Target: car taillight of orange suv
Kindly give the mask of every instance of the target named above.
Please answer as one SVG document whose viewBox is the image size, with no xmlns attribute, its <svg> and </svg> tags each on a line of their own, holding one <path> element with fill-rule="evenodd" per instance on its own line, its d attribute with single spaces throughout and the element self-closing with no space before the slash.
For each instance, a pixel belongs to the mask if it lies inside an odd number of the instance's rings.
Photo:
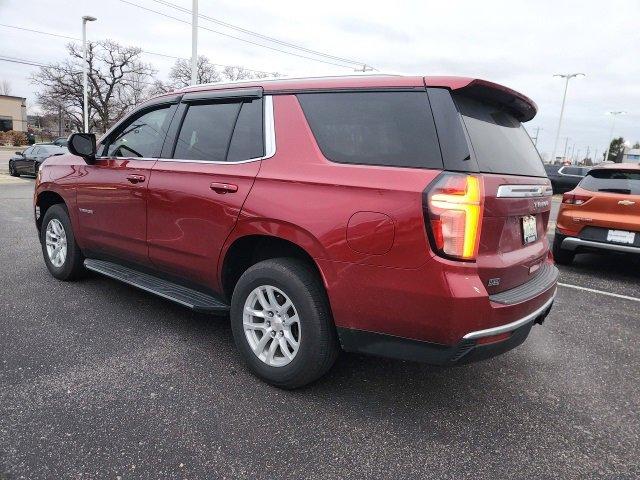
<svg viewBox="0 0 640 480">
<path fill-rule="evenodd" d="M 564 194 L 557 220 L 553 249 L 554 257 L 558 263 L 567 264 L 572 262 L 576 254 L 591 252 L 616 252 L 624 254 L 640 254 L 640 167 L 636 164 L 608 164 L 593 168 L 574 190 Z"/>
<path fill-rule="evenodd" d="M 546 233 L 550 211 L 551 187 L 540 158 L 522 124 L 536 116 L 536 105 L 521 93 L 484 80 L 453 77 L 371 76 L 266 80 L 235 84 L 193 86 L 153 99 L 139 107 L 98 140 L 91 134 L 73 134 L 68 143 L 72 154 L 45 161 L 35 189 L 35 211 L 45 262 L 54 277 L 69 281 L 88 269 L 204 313 L 229 315 L 235 342 L 243 360 L 258 377 L 283 388 L 295 388 L 317 379 L 331 367 L 340 349 L 444 365 L 470 362 L 500 354 L 524 342 L 534 324 L 543 322 L 554 300 L 558 272 L 551 259 Z"/>
</svg>

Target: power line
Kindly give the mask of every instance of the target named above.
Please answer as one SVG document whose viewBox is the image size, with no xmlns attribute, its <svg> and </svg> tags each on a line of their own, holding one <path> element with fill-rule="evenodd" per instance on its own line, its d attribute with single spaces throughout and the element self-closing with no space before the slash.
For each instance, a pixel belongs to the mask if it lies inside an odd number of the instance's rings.
<svg viewBox="0 0 640 480">
<path fill-rule="evenodd" d="M 219 20 L 203 14 L 197 16 L 216 24 L 250 35 L 284 46 L 306 52 L 315 55 L 339 61 L 345 63 L 350 63 L 364 67 L 368 66 L 363 62 L 352 60 L 332 55 L 298 45 L 275 38 Z M 165 0 L 151 0 L 162 5 L 187 13 L 192 14 L 191 10 L 172 3 Z"/>
<path fill-rule="evenodd" d="M 199 25 L 198 28 L 223 36 L 243 42 L 293 56 L 340 67 L 352 69 L 352 66 L 346 65 L 311 57 L 273 47 L 225 33 L 206 27 Z M 160 12 L 156 10 L 145 7 L 127 0 L 119 0 L 119 1 L 136 7 L 174 20 L 191 26 L 191 22 L 181 19 L 177 17 Z"/>
<path fill-rule="evenodd" d="M 45 35 L 77 41 L 81 40 L 80 38 L 49 32 L 12 25 L 2 24 L 0 22 L 0 27 L 4 27 Z M 172 55 L 148 51 L 140 49 L 141 52 L 145 54 L 165 57 L 175 59 L 186 60 L 186 58 Z M 262 71 L 243 67 L 241 67 L 250 72 L 261 73 L 270 75 L 275 72 Z M 237 68 L 240 66 L 234 65 L 228 65 L 215 63 L 211 63 L 211 65 L 221 67 Z"/>
</svg>

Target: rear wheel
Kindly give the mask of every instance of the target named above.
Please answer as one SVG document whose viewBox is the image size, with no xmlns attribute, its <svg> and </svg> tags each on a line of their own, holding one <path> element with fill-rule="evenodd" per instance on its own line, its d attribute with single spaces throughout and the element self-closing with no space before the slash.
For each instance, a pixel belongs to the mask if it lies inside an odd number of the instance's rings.
<svg viewBox="0 0 640 480">
<path fill-rule="evenodd" d="M 566 237 L 558 233 L 557 232 L 554 236 L 553 248 L 552 249 L 555 262 L 561 265 L 568 265 L 572 263 L 576 254 L 572 251 L 564 250 L 561 246 L 563 241 Z"/>
<path fill-rule="evenodd" d="M 281 388 L 291 389 L 303 386 L 318 379 L 330 369 L 338 355 L 338 343 L 325 291 L 316 272 L 302 261 L 290 258 L 278 258 L 263 261 L 249 268 L 240 278 L 233 292 L 231 308 L 231 320 L 234 339 L 242 357 L 252 371 L 266 382 Z"/>
<path fill-rule="evenodd" d="M 18 177 L 19 175 L 14 164 L 10 160 L 9 165 L 9 174 L 14 177 Z"/>
<path fill-rule="evenodd" d="M 66 281 L 79 278 L 84 272 L 83 262 L 84 258 L 81 251 L 76 242 L 67 210 L 63 204 L 57 204 L 50 207 L 46 212 L 43 219 L 40 233 L 40 237 L 44 259 L 48 269 L 55 278 Z"/>
</svg>

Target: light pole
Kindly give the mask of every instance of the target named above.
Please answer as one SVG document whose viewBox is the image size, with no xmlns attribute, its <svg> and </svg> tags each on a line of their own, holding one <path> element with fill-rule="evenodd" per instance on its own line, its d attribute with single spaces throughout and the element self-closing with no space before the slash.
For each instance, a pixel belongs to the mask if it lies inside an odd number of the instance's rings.
<svg viewBox="0 0 640 480">
<path fill-rule="evenodd" d="M 607 113 L 612 116 L 611 129 L 609 136 L 609 140 L 604 160 L 608 160 L 610 149 L 612 139 L 614 131 L 616 117 L 619 115 L 623 115 L 627 113 L 624 111 L 611 111 Z"/>
<path fill-rule="evenodd" d="M 198 83 L 197 68 L 198 54 L 197 56 L 198 24 L 198 0 L 193 0 L 192 9 L 192 46 L 191 69 L 191 85 L 195 85 Z"/>
<path fill-rule="evenodd" d="M 83 52 L 83 120 L 84 132 L 89 133 L 88 118 L 88 90 L 87 59 L 86 25 L 87 22 L 96 20 L 98 18 L 86 15 L 82 17 L 82 30 Z"/>
<path fill-rule="evenodd" d="M 557 146 L 559 140 L 564 111 L 569 80 L 572 78 L 582 76 L 587 76 L 583 73 L 569 73 L 567 74 L 554 74 L 554 77 L 558 77 L 565 78 L 565 85 L 558 126 L 557 131 L 556 138 L 554 143 L 553 154 L 553 158 L 555 162 Z"/>
<path fill-rule="evenodd" d="M 568 142 L 570 138 L 568 137 L 566 137 L 565 140 L 564 152 L 563 157 L 563 164 L 566 159 L 567 153 Z"/>
</svg>

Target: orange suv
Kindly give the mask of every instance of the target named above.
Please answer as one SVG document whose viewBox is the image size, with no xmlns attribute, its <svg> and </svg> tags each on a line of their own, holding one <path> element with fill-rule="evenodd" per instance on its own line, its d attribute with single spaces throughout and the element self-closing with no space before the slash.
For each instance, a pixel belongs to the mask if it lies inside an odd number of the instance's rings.
<svg viewBox="0 0 640 480">
<path fill-rule="evenodd" d="M 601 251 L 605 250 L 625 253 L 640 254 L 640 164 L 608 164 L 593 168 L 578 185 L 575 189 L 564 194 L 558 215 L 553 248 L 553 253 L 557 263 L 568 264 L 572 262 L 575 254 L 590 251 Z"/>
</svg>

